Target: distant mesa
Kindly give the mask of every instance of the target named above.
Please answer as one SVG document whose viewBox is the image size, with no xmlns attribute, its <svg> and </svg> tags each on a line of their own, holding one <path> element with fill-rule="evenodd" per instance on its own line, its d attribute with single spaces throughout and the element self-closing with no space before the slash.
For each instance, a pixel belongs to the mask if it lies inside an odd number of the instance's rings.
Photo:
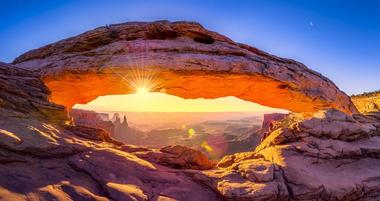
<svg viewBox="0 0 380 201">
<path fill-rule="evenodd" d="M 115 113 L 110 121 L 108 113 L 98 113 L 94 111 L 83 110 L 79 109 L 74 109 L 70 111 L 70 115 L 73 119 L 75 125 L 82 126 L 88 126 L 96 128 L 105 130 L 109 133 L 111 137 L 115 138 L 115 139 L 125 143 L 139 145 L 143 144 L 142 140 L 144 139 L 145 134 L 138 130 L 129 127 L 126 116 L 123 117 L 122 121 L 119 113 Z"/>
</svg>

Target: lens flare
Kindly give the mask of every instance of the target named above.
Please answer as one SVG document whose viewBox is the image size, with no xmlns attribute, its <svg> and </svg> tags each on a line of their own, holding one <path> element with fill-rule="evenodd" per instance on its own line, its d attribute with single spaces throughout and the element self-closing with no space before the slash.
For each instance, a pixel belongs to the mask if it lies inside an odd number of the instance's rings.
<svg viewBox="0 0 380 201">
<path fill-rule="evenodd" d="M 201 145 L 202 148 L 207 152 L 212 152 L 213 150 L 213 148 L 206 142 L 208 141 L 203 141 Z"/>
<path fill-rule="evenodd" d="M 188 137 L 191 138 L 195 135 L 195 130 L 192 128 L 191 127 L 188 131 Z"/>
</svg>

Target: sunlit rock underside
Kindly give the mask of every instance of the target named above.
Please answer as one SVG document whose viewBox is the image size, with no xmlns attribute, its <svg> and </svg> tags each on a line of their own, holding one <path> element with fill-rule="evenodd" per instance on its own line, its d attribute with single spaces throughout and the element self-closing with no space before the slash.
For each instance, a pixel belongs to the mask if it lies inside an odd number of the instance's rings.
<svg viewBox="0 0 380 201">
<path fill-rule="evenodd" d="M 160 21 L 151 23 L 141 22 L 132 22 L 101 27 L 74 37 L 66 39 L 26 53 L 18 57 L 13 63 L 19 67 L 36 71 L 42 75 L 42 79 L 52 92 L 51 97 L 52 101 L 70 108 L 77 103 L 87 103 L 101 95 L 126 94 L 134 92 L 136 85 L 146 85 L 153 91 L 159 91 L 186 98 L 214 98 L 228 96 L 235 96 L 242 99 L 268 106 L 298 112 L 312 112 L 320 109 L 333 108 L 349 113 L 357 112 L 350 99 L 346 94 L 338 89 L 333 82 L 320 74 L 293 60 L 280 58 L 244 44 L 237 43 L 222 35 L 207 30 L 197 23 L 189 22 L 177 22 Z M 141 77 L 149 80 L 149 83 L 141 84 Z"/>
</svg>

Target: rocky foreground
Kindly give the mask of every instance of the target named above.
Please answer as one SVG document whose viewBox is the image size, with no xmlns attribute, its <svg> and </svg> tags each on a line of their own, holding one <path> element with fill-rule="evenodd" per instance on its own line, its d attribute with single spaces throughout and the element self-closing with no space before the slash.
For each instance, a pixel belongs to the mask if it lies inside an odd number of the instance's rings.
<svg viewBox="0 0 380 201">
<path fill-rule="evenodd" d="M 49 91 L 34 73 L 4 64 L 0 64 L 0 91 L 1 109 L 0 118 L 0 200 L 182 200 L 332 200 L 380 200 L 380 113 L 348 115 L 337 110 L 320 111 L 316 113 L 292 114 L 273 125 L 269 134 L 254 151 L 227 156 L 216 164 L 210 161 L 202 153 L 180 146 L 168 147 L 156 150 L 124 145 L 114 140 L 104 131 L 92 128 L 68 125 L 64 108 L 48 101 Z"/>
</svg>

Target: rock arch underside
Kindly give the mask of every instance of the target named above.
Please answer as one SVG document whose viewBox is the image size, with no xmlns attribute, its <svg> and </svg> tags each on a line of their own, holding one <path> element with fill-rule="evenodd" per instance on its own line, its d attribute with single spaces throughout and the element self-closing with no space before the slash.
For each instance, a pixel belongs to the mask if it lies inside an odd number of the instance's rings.
<svg viewBox="0 0 380 201">
<path fill-rule="evenodd" d="M 235 96 L 242 99 L 268 106 L 298 112 L 312 112 L 328 108 L 335 108 L 348 113 L 357 112 L 350 99 L 346 94 L 338 89 L 330 80 L 300 63 L 289 59 L 285 59 L 274 56 L 247 45 L 237 43 L 222 35 L 207 30 L 197 23 L 160 21 L 152 23 L 126 23 L 101 27 L 74 37 L 25 53 L 18 58 L 12 63 L 19 67 L 40 72 L 45 83 L 52 92 L 51 101 L 71 108 L 76 103 L 86 103 L 101 95 L 124 94 L 133 93 L 130 81 L 136 78 L 136 73 L 143 74 L 153 79 L 154 87 L 153 91 L 162 91 L 166 93 L 186 98 L 214 98 L 228 96 Z"/>
<path fill-rule="evenodd" d="M 122 201 L 127 200 L 182 201 L 313 200 L 380 200 L 380 112 L 358 113 L 351 100 L 328 79 L 297 62 L 273 56 L 251 47 L 236 43 L 195 23 L 161 21 L 149 23 L 128 23 L 101 27 L 77 36 L 29 52 L 19 57 L 11 64 L 0 63 L 0 200 L 77 200 Z M 65 106 L 69 108 L 76 103 L 86 103 L 100 95 L 130 93 L 134 90 L 123 82 L 135 71 L 149 70 L 148 75 L 160 84 L 155 85 L 154 90 L 189 98 L 201 97 L 212 98 L 230 95 L 269 106 L 286 109 L 294 112 L 286 115 L 267 115 L 263 123 L 269 127 L 259 145 L 253 150 L 226 156 L 219 161 L 210 161 L 202 152 L 181 146 L 171 146 L 158 149 L 153 149 L 120 143 L 109 136 L 104 130 L 83 126 L 73 125 L 68 119 Z M 361 104 L 367 105 L 366 100 L 360 98 Z"/>
</svg>

